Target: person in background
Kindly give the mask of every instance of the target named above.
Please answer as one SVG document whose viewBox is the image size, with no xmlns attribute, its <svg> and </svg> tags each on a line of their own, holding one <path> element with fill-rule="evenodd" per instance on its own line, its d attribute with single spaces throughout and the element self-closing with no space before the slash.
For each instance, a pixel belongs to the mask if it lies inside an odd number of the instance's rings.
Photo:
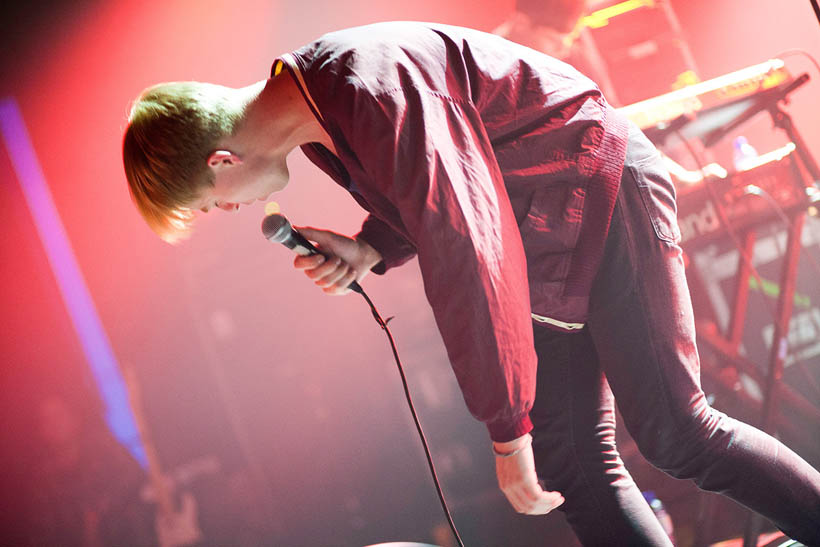
<svg viewBox="0 0 820 547">
<path fill-rule="evenodd" d="M 515 10 L 492 32 L 498 35 L 565 61 L 598 84 L 610 104 L 619 106 L 619 102 L 606 65 L 584 23 L 583 17 L 588 14 L 593 3 L 589 0 L 516 0 Z"/>
<path fill-rule="evenodd" d="M 30 490 L 34 496 L 30 517 L 32 521 L 32 545 L 76 545 L 86 547 L 100 547 L 108 545 L 123 545 L 146 546 L 156 544 L 153 528 L 154 511 L 152 506 L 141 502 L 138 492 L 147 478 L 138 463 L 113 437 L 106 427 L 98 411 L 86 403 L 70 403 L 68 399 L 59 395 L 50 395 L 39 402 L 37 418 L 39 427 L 36 433 L 42 450 L 36 457 L 36 479 Z"/>
</svg>

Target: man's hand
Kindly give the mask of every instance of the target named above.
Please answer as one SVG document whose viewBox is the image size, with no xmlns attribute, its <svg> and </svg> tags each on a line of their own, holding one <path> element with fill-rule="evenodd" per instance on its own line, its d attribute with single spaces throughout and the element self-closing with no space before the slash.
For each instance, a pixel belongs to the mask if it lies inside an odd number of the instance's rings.
<svg viewBox="0 0 820 547">
<path fill-rule="evenodd" d="M 532 515 L 546 514 L 563 503 L 564 499 L 560 493 L 545 491 L 539 484 L 535 469 L 533 452 L 531 444 L 532 438 L 527 434 L 510 442 L 498 443 L 493 443 L 493 448 L 496 455 L 496 470 L 499 486 L 515 510 L 520 513 Z"/>
<path fill-rule="evenodd" d="M 382 260 L 381 255 L 367 243 L 363 240 L 350 238 L 334 232 L 308 227 L 295 227 L 298 231 L 308 239 L 316 243 L 320 251 L 325 255 L 297 256 L 294 261 L 294 267 L 303 270 L 308 277 L 326 293 L 336 295 L 345 294 L 349 292 L 348 286 L 354 281 L 359 281 L 366 276 L 370 269 Z"/>
</svg>

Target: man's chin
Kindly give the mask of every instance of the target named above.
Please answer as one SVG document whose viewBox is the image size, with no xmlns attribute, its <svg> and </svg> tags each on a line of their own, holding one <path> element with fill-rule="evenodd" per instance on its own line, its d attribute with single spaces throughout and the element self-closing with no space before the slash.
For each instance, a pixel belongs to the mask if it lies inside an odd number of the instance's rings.
<svg viewBox="0 0 820 547">
<path fill-rule="evenodd" d="M 289 182 L 289 178 L 286 177 L 277 181 L 274 185 L 273 191 L 266 196 L 265 200 L 270 199 L 271 195 L 272 195 L 285 189 Z"/>
</svg>

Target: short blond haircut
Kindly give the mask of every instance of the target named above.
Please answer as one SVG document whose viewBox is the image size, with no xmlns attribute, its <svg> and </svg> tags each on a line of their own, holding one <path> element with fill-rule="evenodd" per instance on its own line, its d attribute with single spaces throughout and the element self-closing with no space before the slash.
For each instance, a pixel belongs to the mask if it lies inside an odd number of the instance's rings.
<svg viewBox="0 0 820 547">
<path fill-rule="evenodd" d="M 163 239 L 172 243 L 187 236 L 195 214 L 190 208 L 205 187 L 213 185 L 213 174 L 207 166 L 207 159 L 221 138 L 232 133 L 236 119 L 228 107 L 227 88 L 198 82 L 172 82 L 155 85 L 143 91 L 134 103 L 129 115 L 123 142 L 123 163 L 132 199 L 149 227 Z"/>
</svg>

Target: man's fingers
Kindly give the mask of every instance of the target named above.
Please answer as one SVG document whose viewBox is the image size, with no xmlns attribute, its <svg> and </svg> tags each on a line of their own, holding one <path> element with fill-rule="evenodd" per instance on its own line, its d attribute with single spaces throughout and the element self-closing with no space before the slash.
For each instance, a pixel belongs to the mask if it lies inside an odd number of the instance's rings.
<svg viewBox="0 0 820 547">
<path fill-rule="evenodd" d="M 353 268 L 348 268 L 347 272 L 331 286 L 325 288 L 325 292 L 333 294 L 345 294 L 348 290 L 349 285 L 356 280 L 357 273 Z"/>
<path fill-rule="evenodd" d="M 515 491 L 517 492 L 511 492 L 506 495 L 512 507 L 519 513 L 526 514 L 532 514 L 537 509 L 539 505 L 537 501 L 530 500 L 526 495 L 521 492 Z"/>
<path fill-rule="evenodd" d="M 346 267 L 340 258 L 336 257 L 330 257 L 314 268 L 309 268 L 305 270 L 305 274 L 311 279 L 318 283 L 328 277 L 336 274 L 337 270 L 341 267 Z"/>
<path fill-rule="evenodd" d="M 332 232 L 311 227 L 305 226 L 294 226 L 294 229 L 301 233 L 302 235 L 311 240 L 320 243 L 324 240 L 325 241 L 334 235 Z"/>
<path fill-rule="evenodd" d="M 520 513 L 525 513 L 530 511 L 539 501 L 540 497 L 533 488 L 533 485 L 527 482 L 519 482 L 506 485 L 503 489 L 504 494 L 508 499 L 515 510 Z M 535 488 L 540 488 L 536 483 Z"/>
<path fill-rule="evenodd" d="M 340 260 L 337 263 L 334 259 L 336 266 L 334 269 L 328 271 L 326 274 L 315 280 L 315 283 L 322 288 L 329 287 L 335 284 L 346 275 L 348 274 L 350 269 L 347 264 Z"/>
<path fill-rule="evenodd" d="M 319 229 L 311 227 L 303 227 L 293 227 L 309 240 L 319 244 L 319 246 L 324 247 L 329 249 L 334 252 L 339 252 L 337 251 L 333 251 L 334 245 L 343 245 L 347 244 L 351 241 L 351 239 L 331 231 Z"/>
<path fill-rule="evenodd" d="M 538 500 L 532 503 L 526 512 L 527 514 L 538 515 L 546 514 L 562 504 L 564 500 L 560 495 L 556 496 L 544 492 L 544 495 Z"/>
<path fill-rule="evenodd" d="M 563 499 L 562 495 L 558 492 L 545 490 L 539 482 L 534 481 L 523 483 L 523 492 L 530 500 L 535 501 L 549 500 L 551 502 L 556 502 L 560 499 Z"/>
<path fill-rule="evenodd" d="M 521 486 L 521 491 L 527 500 L 534 502 L 540 501 L 543 497 L 544 491 L 541 487 L 535 480 L 525 482 Z"/>
<path fill-rule="evenodd" d="M 312 255 L 305 256 L 297 255 L 294 259 L 294 267 L 301 270 L 312 269 L 317 267 L 326 261 L 326 257 L 320 254 Z"/>
<path fill-rule="evenodd" d="M 508 499 L 516 511 L 520 513 L 532 515 L 539 515 L 546 514 L 562 504 L 564 500 L 562 496 L 558 494 L 544 492 L 535 499 L 522 492 L 508 494 Z"/>
<path fill-rule="evenodd" d="M 565 501 L 561 493 L 546 491 L 535 481 L 526 480 L 516 484 L 507 485 L 503 490 L 505 495 L 510 503 L 516 511 L 523 514 L 538 515 L 545 514 L 559 506 Z"/>
<path fill-rule="evenodd" d="M 306 276 L 312 280 L 328 294 L 345 294 L 350 291 L 346 288 L 357 279 L 358 272 L 340 258 L 335 256 L 326 257 L 322 255 L 311 255 L 309 256 L 297 256 L 294 260 L 294 267 L 303 270 Z"/>
</svg>

